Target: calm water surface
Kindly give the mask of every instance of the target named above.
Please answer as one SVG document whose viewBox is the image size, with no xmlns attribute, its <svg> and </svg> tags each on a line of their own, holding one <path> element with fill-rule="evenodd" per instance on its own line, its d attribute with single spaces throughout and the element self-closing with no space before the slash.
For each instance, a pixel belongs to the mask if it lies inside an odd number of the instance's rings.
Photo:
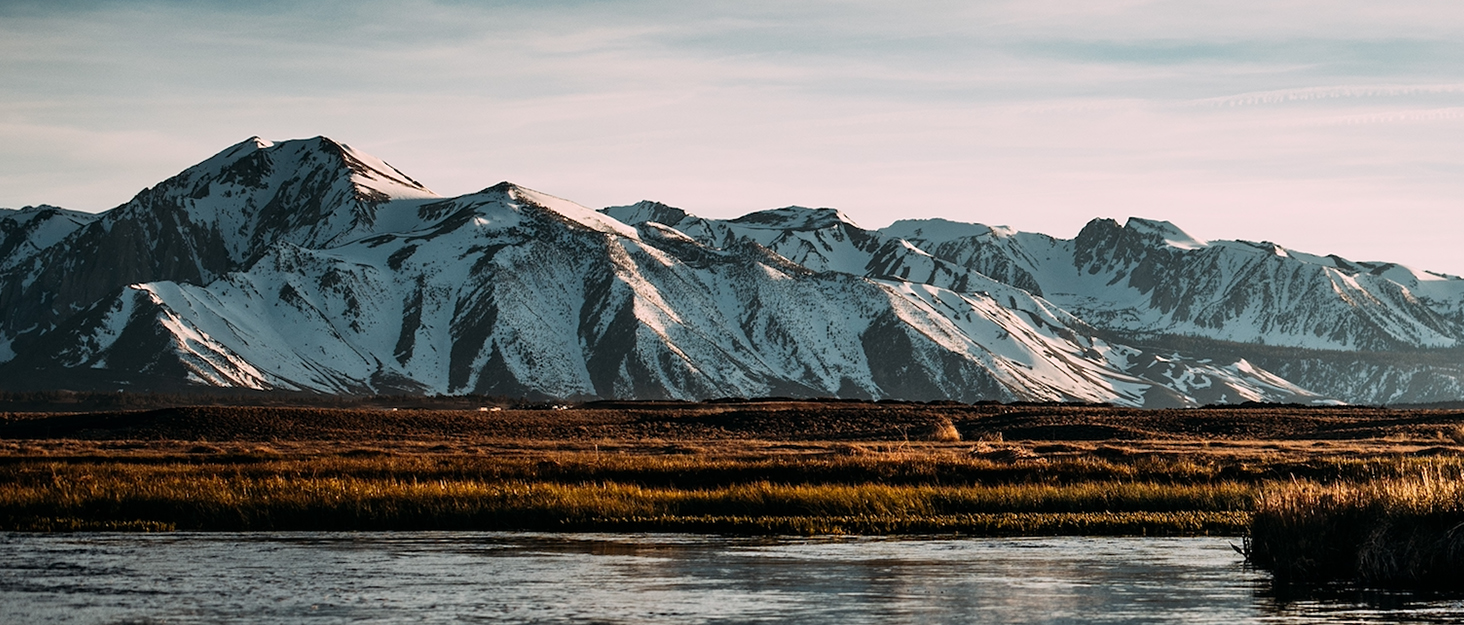
<svg viewBox="0 0 1464 625">
<path fill-rule="evenodd" d="M 1265 575 L 1243 567 L 1227 539 L 1077 538 L 1027 539 L 756 539 L 709 536 L 486 533 L 182 533 L 174 534 L 0 535 L 0 623 L 512 622 L 721 623 L 788 621 L 803 623 L 977 623 L 1149 622 L 1223 623 L 1458 622 L 1464 619 L 1464 602 L 1391 599 L 1387 601 L 1280 601 L 1270 596 Z"/>
</svg>

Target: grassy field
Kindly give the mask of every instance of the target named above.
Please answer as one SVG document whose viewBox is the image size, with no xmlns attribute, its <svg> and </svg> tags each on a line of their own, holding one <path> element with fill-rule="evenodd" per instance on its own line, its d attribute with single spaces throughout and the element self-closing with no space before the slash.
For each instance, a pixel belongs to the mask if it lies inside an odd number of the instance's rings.
<svg viewBox="0 0 1464 625">
<path fill-rule="evenodd" d="M 371 461 L 335 462 L 286 461 L 251 464 L 150 464 L 21 462 L 6 467 L 0 501 L 11 529 L 122 527 L 222 530 L 437 529 L 664 529 L 809 533 L 899 533 L 910 532 L 1031 534 L 1087 532 L 1183 534 L 1238 531 L 1255 496 L 1251 487 L 1235 483 L 1191 484 L 1097 481 L 1062 484 L 1027 483 L 983 485 L 734 482 L 716 486 L 649 486 L 633 482 L 629 466 L 619 465 L 623 481 L 607 481 L 509 478 L 473 475 L 458 468 L 417 472 L 409 465 Z M 665 465 L 657 461 L 647 468 L 660 481 Z M 701 467 L 686 461 L 675 463 L 684 471 L 695 472 Z"/>
<path fill-rule="evenodd" d="M 1345 579 L 1383 585 L 1457 585 L 1464 562 L 1464 540 L 1456 538 L 1464 518 L 1464 415 L 1446 410 L 1268 407 L 1143 411 L 1095 406 L 981 406 L 767 401 L 702 404 L 602 404 L 566 410 L 416 409 L 406 404 L 363 408 L 208 406 L 89 412 L 0 413 L 0 529 L 30 531 L 529 529 L 575 531 L 678 531 L 752 534 L 1169 535 L 1243 535 L 1252 561 L 1298 583 Z"/>
</svg>

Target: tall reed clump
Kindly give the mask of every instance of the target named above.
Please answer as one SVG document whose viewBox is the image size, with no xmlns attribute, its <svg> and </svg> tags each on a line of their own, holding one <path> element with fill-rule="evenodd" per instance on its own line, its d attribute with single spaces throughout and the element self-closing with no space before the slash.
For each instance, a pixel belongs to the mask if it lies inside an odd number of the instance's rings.
<svg viewBox="0 0 1464 625">
<path fill-rule="evenodd" d="M 1437 469 L 1416 476 L 1383 478 L 1368 481 L 1325 484 L 1306 481 L 1274 484 L 1260 491 L 1252 517 L 1246 552 L 1253 563 L 1274 573 L 1277 581 L 1284 584 L 1311 584 L 1342 581 L 1375 587 L 1434 589 L 1464 587 L 1464 484 L 1460 472 Z"/>
</svg>

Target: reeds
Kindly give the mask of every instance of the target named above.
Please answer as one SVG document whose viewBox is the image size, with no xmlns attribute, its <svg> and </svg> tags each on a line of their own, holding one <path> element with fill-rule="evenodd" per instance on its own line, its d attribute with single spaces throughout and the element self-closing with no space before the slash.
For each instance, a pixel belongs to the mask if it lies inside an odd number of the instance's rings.
<svg viewBox="0 0 1464 625">
<path fill-rule="evenodd" d="M 1405 477 L 1384 477 L 1365 481 L 1322 484 L 1309 481 L 1282 482 L 1260 491 L 1246 546 L 1253 563 L 1273 571 L 1279 583 L 1309 584 L 1339 581 L 1379 587 L 1464 589 L 1464 485 L 1459 470 L 1436 469 Z"/>
<path fill-rule="evenodd" d="M 1270 471 L 1178 460 L 1141 459 L 1126 461 L 1089 457 L 1057 458 L 1040 463 L 1003 461 L 969 453 L 910 451 L 897 444 L 846 444 L 829 447 L 829 453 L 708 457 L 697 453 L 647 454 L 600 452 L 541 452 L 511 456 L 454 453 L 450 455 L 406 454 L 354 449 L 331 454 L 292 455 L 261 446 L 215 454 L 210 447 L 194 446 L 172 456 L 143 455 L 0 458 L 0 485 L 43 467 L 83 467 L 92 474 L 108 474 L 146 465 L 162 472 L 381 477 L 394 476 L 427 480 L 443 479 L 512 480 L 574 483 L 604 481 L 689 488 L 745 483 L 946 485 L 1051 482 L 1066 483 L 1104 481 L 1179 483 L 1248 482 Z"/>
<path fill-rule="evenodd" d="M 401 474 L 350 474 L 344 471 L 286 472 L 241 465 L 228 468 L 189 465 L 51 464 L 10 471 L 0 487 L 0 526 L 10 529 L 56 529 L 98 527 L 221 530 L 476 529 L 694 529 L 702 531 L 893 533 L 955 532 L 992 534 L 1077 533 L 1189 534 L 1239 530 L 1253 501 L 1253 488 L 1239 483 L 1180 484 L 1147 482 L 1100 482 L 974 485 L 822 484 L 737 483 L 703 487 L 649 486 L 611 481 L 573 483 L 446 477 L 431 479 Z"/>
<path fill-rule="evenodd" d="M 1275 570 L 1281 579 L 1312 579 L 1332 575 L 1378 583 L 1434 576 L 1453 561 L 1455 527 L 1464 519 L 1459 501 L 1464 464 L 1452 457 L 1332 460 L 1307 464 L 1227 465 L 1168 459 L 1071 457 L 1042 462 L 1005 462 L 963 453 L 910 450 L 905 444 L 848 444 L 848 454 L 834 448 L 823 454 L 725 456 L 586 452 L 536 452 L 519 455 L 399 453 L 374 448 L 302 455 L 297 451 L 231 446 L 160 456 L 130 451 L 120 457 L 13 456 L 0 463 L 0 530 L 236 530 L 471 529 L 708 531 L 746 533 L 1178 534 L 1241 533 L 1249 525 L 1252 561 Z M 1273 479 L 1288 472 L 1308 477 L 1286 481 Z"/>
</svg>

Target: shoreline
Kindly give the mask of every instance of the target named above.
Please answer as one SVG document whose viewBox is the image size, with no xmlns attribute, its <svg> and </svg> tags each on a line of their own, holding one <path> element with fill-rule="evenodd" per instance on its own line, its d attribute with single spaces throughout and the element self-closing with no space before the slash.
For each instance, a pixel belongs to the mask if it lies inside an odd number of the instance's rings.
<svg viewBox="0 0 1464 625">
<path fill-rule="evenodd" d="M 271 407 L 176 407 L 136 411 L 0 414 L 0 531 L 424 531 L 439 530 L 893 536 L 1243 536 L 1252 562 L 1299 582 L 1355 579 L 1386 586 L 1424 587 L 1455 578 L 1453 561 L 1428 560 L 1401 574 L 1367 569 L 1363 560 L 1394 557 L 1375 544 L 1400 536 L 1400 549 L 1442 544 L 1461 553 L 1448 538 L 1464 511 L 1436 495 L 1427 511 L 1401 503 L 1378 486 L 1433 475 L 1435 487 L 1464 479 L 1464 413 L 1442 410 L 1276 407 L 1143 411 L 1097 406 L 964 406 L 838 402 L 708 403 L 557 410 L 384 410 Z M 1383 494 L 1329 507 L 1284 493 L 1368 490 Z M 1406 535 L 1367 528 L 1419 518 Z M 1326 567 L 1296 566 L 1313 560 Z"/>
<path fill-rule="evenodd" d="M 1050 537 L 1243 537 L 1251 517 L 1246 513 L 1130 513 L 989 513 L 921 518 L 889 517 L 799 517 L 713 516 L 691 517 L 638 517 L 587 520 L 550 525 L 465 525 L 432 523 L 422 526 L 358 526 L 238 528 L 183 528 L 161 521 L 104 521 L 68 518 L 32 518 L 0 529 L 8 533 L 74 534 L 79 533 L 140 533 L 401 532 L 540 532 L 574 534 L 685 534 L 753 537 L 808 537 L 829 536 L 907 538 L 1027 538 Z"/>
</svg>

